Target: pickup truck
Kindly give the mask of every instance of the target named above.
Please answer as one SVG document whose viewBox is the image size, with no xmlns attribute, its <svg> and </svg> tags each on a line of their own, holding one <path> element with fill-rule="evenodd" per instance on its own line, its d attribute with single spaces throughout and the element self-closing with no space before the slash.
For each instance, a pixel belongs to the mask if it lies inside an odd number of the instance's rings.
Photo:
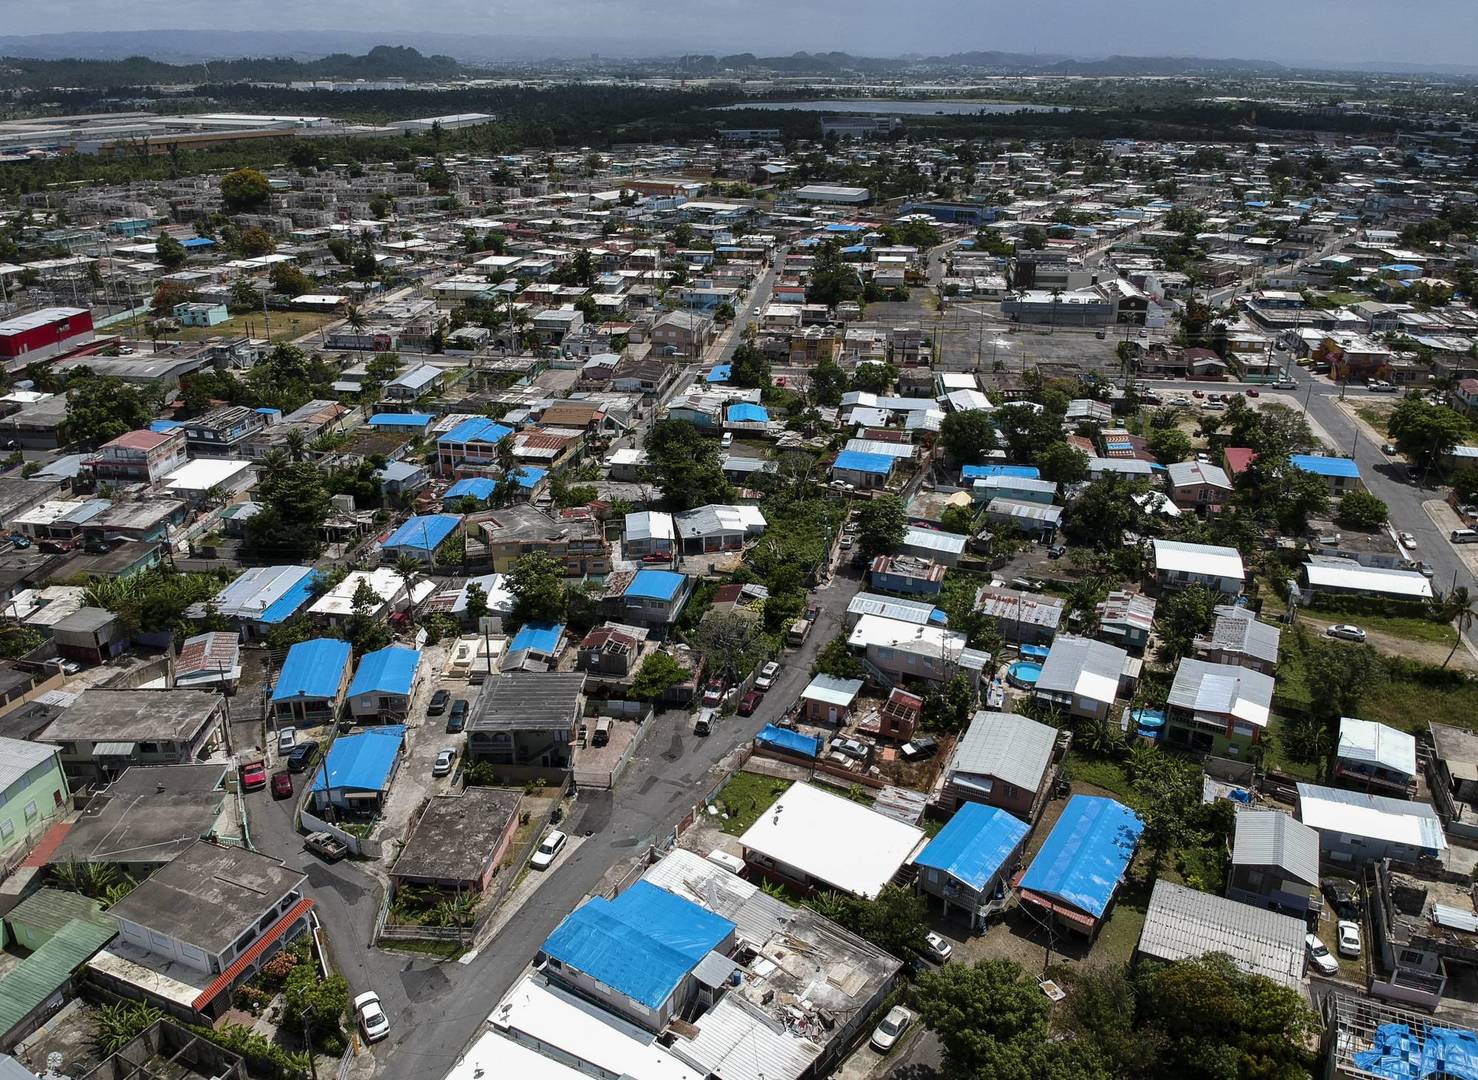
<svg viewBox="0 0 1478 1080">
<path fill-rule="evenodd" d="M 262 759 L 242 763 L 239 768 L 239 773 L 243 791 L 249 792 L 265 788 L 267 784 L 266 762 Z"/>
<path fill-rule="evenodd" d="M 305 848 L 329 862 L 340 860 L 347 855 L 348 850 L 345 844 L 328 832 L 315 832 L 308 835 L 305 840 Z"/>
</svg>

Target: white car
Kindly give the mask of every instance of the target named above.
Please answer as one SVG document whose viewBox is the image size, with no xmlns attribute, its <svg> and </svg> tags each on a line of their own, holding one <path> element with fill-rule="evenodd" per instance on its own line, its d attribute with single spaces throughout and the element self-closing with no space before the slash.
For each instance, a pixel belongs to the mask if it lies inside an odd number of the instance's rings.
<svg viewBox="0 0 1478 1080">
<path fill-rule="evenodd" d="M 751 309 L 751 316 L 756 317 L 760 317 L 763 312 L 761 307 L 757 306 Z"/>
<path fill-rule="evenodd" d="M 385 1038 L 388 1034 L 390 1025 L 377 994 L 371 991 L 357 996 L 353 1002 L 353 1007 L 366 1041 L 372 1043 Z"/>
<path fill-rule="evenodd" d="M 1316 935 L 1309 933 L 1305 937 L 1306 948 L 1310 961 L 1320 974 L 1331 976 L 1337 973 L 1339 968 L 1338 962 Z"/>
<path fill-rule="evenodd" d="M 874 1030 L 871 1036 L 871 1046 L 882 1054 L 888 1052 L 913 1022 L 914 1016 L 910 1010 L 901 1006 L 894 1006 Z"/>
<path fill-rule="evenodd" d="M 1359 958 L 1361 951 L 1361 938 L 1359 925 L 1351 920 L 1342 920 L 1337 923 L 1337 950 L 1341 956 Z"/>
<path fill-rule="evenodd" d="M 952 954 L 952 945 L 936 933 L 930 932 L 925 935 L 925 953 L 931 959 L 941 964 L 947 962 Z"/>
<path fill-rule="evenodd" d="M 1366 632 L 1359 627 L 1351 624 L 1336 624 L 1327 628 L 1326 635 L 1332 637 L 1363 643 L 1366 639 Z"/>
<path fill-rule="evenodd" d="M 432 773 L 433 777 L 442 777 L 451 773 L 457 753 L 456 747 L 444 747 L 438 753 L 434 763 Z"/>
<path fill-rule="evenodd" d="M 780 665 L 772 660 L 764 665 L 755 681 L 755 688 L 761 691 L 768 691 L 773 685 L 780 671 Z"/>
<path fill-rule="evenodd" d="M 1417 545 L 1414 535 L 1407 531 L 1403 531 L 1398 534 L 1400 542 L 1403 546 L 1411 549 L 1415 549 Z"/>
<path fill-rule="evenodd" d="M 289 754 L 296 746 L 296 727 L 289 726 L 279 729 L 277 748 L 279 755 Z"/>
<path fill-rule="evenodd" d="M 567 842 L 567 835 L 555 828 L 547 834 L 530 860 L 530 866 L 537 870 L 545 870 L 550 866 Z"/>
</svg>

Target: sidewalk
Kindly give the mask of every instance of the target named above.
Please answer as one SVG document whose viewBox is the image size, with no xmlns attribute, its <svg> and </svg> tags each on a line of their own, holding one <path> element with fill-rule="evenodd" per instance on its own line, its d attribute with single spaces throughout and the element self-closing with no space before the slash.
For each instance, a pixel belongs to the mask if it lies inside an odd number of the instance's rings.
<svg viewBox="0 0 1478 1080">
<path fill-rule="evenodd" d="M 473 962 L 487 945 L 493 941 L 508 922 L 537 891 L 545 883 L 550 880 L 585 842 L 585 837 L 571 835 L 556 864 L 546 871 L 527 870 L 523 879 L 503 900 L 498 910 L 474 940 L 473 947 L 456 960 L 458 964 L 467 965 Z"/>
</svg>

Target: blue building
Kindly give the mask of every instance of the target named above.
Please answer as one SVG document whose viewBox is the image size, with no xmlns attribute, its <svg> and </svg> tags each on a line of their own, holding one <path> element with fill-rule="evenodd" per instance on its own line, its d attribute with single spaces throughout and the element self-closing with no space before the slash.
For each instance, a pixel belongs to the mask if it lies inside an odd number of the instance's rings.
<svg viewBox="0 0 1478 1080">
<path fill-rule="evenodd" d="M 421 656 L 420 650 L 403 646 L 391 646 L 366 654 L 362 657 L 347 691 L 349 708 L 356 721 L 363 722 L 405 718 L 408 714 L 419 671 Z"/>
<path fill-rule="evenodd" d="M 377 429 L 399 432 L 412 435 L 425 435 L 437 417 L 429 414 L 411 413 L 376 413 L 369 418 L 368 423 Z"/>
<path fill-rule="evenodd" d="M 1003 809 L 967 801 L 914 860 L 919 872 L 915 881 L 922 892 L 941 899 L 946 916 L 953 908 L 965 912 L 972 930 L 981 929 L 988 915 L 1005 908 L 1008 880 L 1018 864 L 1029 826 Z"/>
<path fill-rule="evenodd" d="M 702 986 L 719 988 L 738 967 L 726 956 L 736 945 L 736 924 L 694 903 L 640 879 L 611 901 L 597 895 L 568 915 L 542 944 L 546 974 L 553 980 L 647 1030 L 658 1033 L 683 1012 Z"/>
<path fill-rule="evenodd" d="M 315 808 L 320 814 L 332 806 L 337 812 L 370 818 L 382 805 L 399 765 L 404 744 L 405 725 L 387 724 L 340 737 L 334 740 L 315 772 L 310 788 Z"/>
<path fill-rule="evenodd" d="M 1317 476 L 1325 483 L 1331 495 L 1339 495 L 1359 488 L 1361 480 L 1358 464 L 1352 458 L 1299 454 L 1289 456 L 1290 463 L 1301 471 Z"/>
<path fill-rule="evenodd" d="M 460 423 L 437 439 L 438 468 L 443 475 L 452 475 L 463 469 L 479 472 L 497 463 L 497 444 L 514 432 L 511 427 L 483 417 L 473 417 Z"/>
<path fill-rule="evenodd" d="M 974 481 L 994 477 L 1008 477 L 1026 479 L 1040 479 L 1040 470 L 1035 466 L 985 464 L 987 465 L 964 465 L 961 470 L 961 479 L 967 486 Z"/>
<path fill-rule="evenodd" d="M 854 450 L 843 450 L 836 458 L 831 468 L 832 480 L 852 485 L 859 490 L 886 487 L 898 459 L 890 455 Z"/>
<path fill-rule="evenodd" d="M 1018 884 L 1020 899 L 1036 907 L 1063 928 L 1093 937 L 1108 914 L 1115 895 L 1132 860 L 1144 825 L 1132 810 L 1113 799 L 1078 794 L 1069 800 L 1052 830 Z"/>
<path fill-rule="evenodd" d="M 351 653 L 350 643 L 335 639 L 320 638 L 297 643 L 290 648 L 273 690 L 271 701 L 275 717 L 280 725 L 331 723 L 336 717 L 349 680 Z"/>
<path fill-rule="evenodd" d="M 485 503 L 490 499 L 497 483 L 489 477 L 471 477 L 462 479 L 453 484 L 443 495 L 443 507 L 453 505 L 465 498 L 470 498 L 478 502 Z"/>
<path fill-rule="evenodd" d="M 429 566 L 436 561 L 438 551 L 454 538 L 460 528 L 462 520 L 460 515 L 443 513 L 439 514 L 412 516 L 384 541 L 382 548 L 386 561 L 393 562 L 402 554 L 408 554 Z"/>
</svg>

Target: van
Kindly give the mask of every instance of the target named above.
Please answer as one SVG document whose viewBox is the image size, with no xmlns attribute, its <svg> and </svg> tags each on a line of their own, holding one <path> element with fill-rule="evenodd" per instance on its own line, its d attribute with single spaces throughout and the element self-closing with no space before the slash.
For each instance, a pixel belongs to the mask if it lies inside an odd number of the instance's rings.
<svg viewBox="0 0 1478 1080">
<path fill-rule="evenodd" d="M 694 734 L 704 736 L 709 735 L 716 719 L 716 710 L 712 708 L 702 708 L 695 719 Z"/>
<path fill-rule="evenodd" d="M 733 432 L 724 432 L 721 438 L 721 449 L 727 450 L 731 448 L 734 440 Z"/>
<path fill-rule="evenodd" d="M 608 744 L 610 737 L 612 718 L 603 716 L 596 719 L 592 736 L 592 746 L 600 747 Z"/>
<path fill-rule="evenodd" d="M 812 627 L 812 619 L 801 618 L 794 621 L 787 632 L 787 644 L 791 646 L 798 646 L 804 642 Z"/>
<path fill-rule="evenodd" d="M 1478 530 L 1465 528 L 1461 529 L 1452 530 L 1450 534 L 1450 541 L 1454 544 L 1461 544 L 1478 542 Z"/>
</svg>

